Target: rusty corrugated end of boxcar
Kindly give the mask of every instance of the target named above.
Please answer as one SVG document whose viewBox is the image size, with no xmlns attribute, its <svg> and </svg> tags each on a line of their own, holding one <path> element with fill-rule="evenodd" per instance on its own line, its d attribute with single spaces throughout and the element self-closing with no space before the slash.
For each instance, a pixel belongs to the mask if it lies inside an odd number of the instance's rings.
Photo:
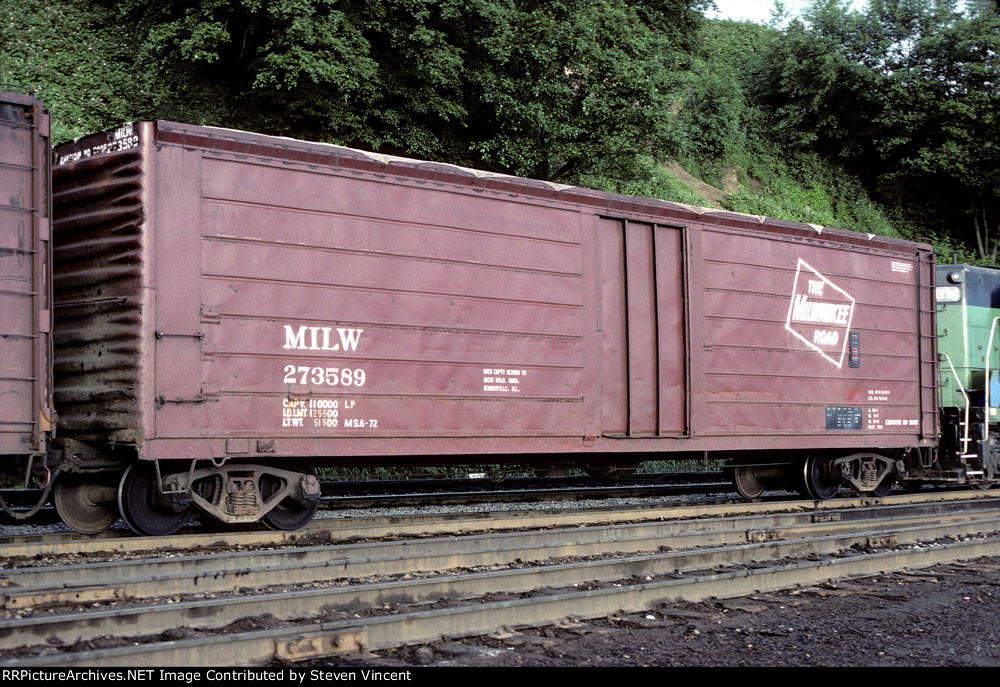
<svg viewBox="0 0 1000 687">
<path fill-rule="evenodd" d="M 83 439 L 96 438 L 132 444 L 138 437 L 141 337 L 144 312 L 143 265 L 144 236 L 143 163 L 136 132 L 129 126 L 104 135 L 110 142 L 94 141 L 92 137 L 59 149 L 53 175 L 55 213 L 53 237 L 54 293 L 56 312 L 54 373 L 56 384 L 55 401 L 64 433 Z"/>
</svg>

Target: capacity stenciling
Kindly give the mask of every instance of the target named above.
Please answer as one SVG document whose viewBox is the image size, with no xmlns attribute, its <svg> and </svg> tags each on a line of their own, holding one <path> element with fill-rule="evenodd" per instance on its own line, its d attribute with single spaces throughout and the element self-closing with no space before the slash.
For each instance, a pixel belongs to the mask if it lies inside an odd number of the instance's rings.
<svg viewBox="0 0 1000 687">
<path fill-rule="evenodd" d="M 520 385 L 523 379 L 527 374 L 527 370 L 522 368 L 514 369 L 503 367 L 504 368 L 497 367 L 495 368 L 483 368 L 483 392 L 497 392 L 520 393 Z"/>
<path fill-rule="evenodd" d="M 352 399 L 311 398 L 303 399 L 284 398 L 282 410 L 282 427 L 307 429 L 378 429 L 378 420 L 370 417 L 352 417 L 356 402 Z M 300 351 L 325 351 L 343 354 L 357 352 L 364 329 L 348 327 L 297 325 L 282 324 L 283 343 L 282 349 Z M 366 385 L 367 375 L 364 368 L 304 365 L 287 362 L 283 366 L 283 384 L 325 388 L 332 387 L 359 389 Z M 314 394 L 312 387 L 307 393 Z"/>
<path fill-rule="evenodd" d="M 282 402 L 282 427 L 324 429 L 377 429 L 379 424 L 377 419 L 369 417 L 343 417 L 344 412 L 349 415 L 358 403 L 355 399 L 296 399 L 284 398 Z"/>
</svg>

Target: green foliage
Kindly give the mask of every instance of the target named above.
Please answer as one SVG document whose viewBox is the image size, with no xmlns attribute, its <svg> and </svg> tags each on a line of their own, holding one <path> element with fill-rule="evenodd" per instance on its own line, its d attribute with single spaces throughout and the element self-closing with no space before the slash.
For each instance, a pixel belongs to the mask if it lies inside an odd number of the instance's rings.
<svg viewBox="0 0 1000 687">
<path fill-rule="evenodd" d="M 973 246 L 984 261 L 995 261 L 1000 247 L 1000 19 L 995 1 L 872 0 L 865 12 L 854 11 L 846 0 L 812 0 L 802 19 L 781 28 L 732 21 L 702 21 L 706 0 L 203 0 L 191 2 L 136 0 L 57 0 L 53 2 L 0 0 L 0 80 L 34 87 L 54 113 L 54 137 L 64 139 L 144 116 L 223 126 L 336 143 L 700 205 L 711 203 L 662 167 L 671 158 L 729 194 L 723 205 L 729 209 L 880 233 L 935 237 L 942 253 Z"/>
<path fill-rule="evenodd" d="M 705 0 L 578 0 L 501 2 L 494 0 L 383 0 L 331 2 L 327 0 L 202 0 L 196 3 L 151 3 L 146 0 L 119 0 L 119 11 L 143 36 L 140 62 L 158 86 L 153 98 L 157 116 L 291 135 L 477 166 L 544 179 L 572 181 L 586 174 L 625 180 L 642 171 L 637 155 L 664 157 L 674 146 L 668 107 L 695 38 Z"/>
<path fill-rule="evenodd" d="M 893 105 L 880 120 L 887 133 L 880 138 L 882 159 L 889 161 L 882 184 L 890 192 L 917 193 L 921 199 L 929 193 L 954 199 L 941 208 L 954 235 L 974 237 L 980 258 L 996 259 L 1000 243 L 1000 139 L 1000 21 L 996 7 L 962 15 L 945 3 L 924 14 L 917 14 L 901 28 L 896 13 L 879 16 L 911 48 L 892 63 L 892 71 L 886 75 Z M 899 12 L 901 8 L 893 3 L 877 3 L 876 10 L 882 5 Z M 969 223 L 962 227 L 956 219 Z"/>
<path fill-rule="evenodd" d="M 726 196 L 721 206 L 734 211 L 893 236 L 900 235 L 879 206 L 874 203 L 861 183 L 838 164 L 819 155 L 811 148 L 817 137 L 815 129 L 800 123 L 791 137 L 785 120 L 794 105 L 799 119 L 812 112 L 812 107 L 796 102 L 788 106 L 788 112 L 775 113 L 768 104 L 773 94 L 770 80 L 792 60 L 787 43 L 790 35 L 806 30 L 801 23 L 792 25 L 784 34 L 773 28 L 748 22 L 712 21 L 701 27 L 699 52 L 690 71 L 686 75 L 686 91 L 677 111 L 678 125 L 682 132 L 680 149 L 687 168 L 716 185 L 730 187 L 742 173 L 740 187 Z M 836 99 L 844 96 L 837 93 L 840 63 L 833 62 L 822 98 Z M 820 49 L 810 53 L 821 63 L 827 58 Z M 809 126 L 819 126 L 819 118 Z"/>
<path fill-rule="evenodd" d="M 692 35 L 698 24 L 688 2 L 629 3 L 618 0 L 517 2 L 505 6 L 503 30 L 484 39 L 470 72 L 470 84 L 475 95 L 472 147 L 485 163 L 500 169 L 537 178 L 568 181 L 588 172 L 620 180 L 633 177 L 642 170 L 635 164 L 637 155 L 663 157 L 675 147 L 668 110 L 680 82 L 677 74 L 687 58 L 679 46 L 685 34 L 677 29 L 688 23 Z"/>
<path fill-rule="evenodd" d="M 372 138 L 368 117 L 380 88 L 378 64 L 370 55 L 373 48 L 364 35 L 363 17 L 353 17 L 322 0 L 283 0 L 265 3 L 254 0 L 205 0 L 195 3 L 151 3 L 144 0 L 123 0 L 117 4 L 122 21 L 135 25 L 142 39 L 138 57 L 143 70 L 154 76 L 153 116 L 348 143 L 353 134 Z"/>
<path fill-rule="evenodd" d="M 953 1 L 872 0 L 866 13 L 851 11 L 846 1 L 813 0 L 805 14 L 806 22 L 793 22 L 765 59 L 766 69 L 761 101 L 773 114 L 774 127 L 784 141 L 838 160 L 858 176 L 885 205 L 897 208 L 899 221 L 913 227 L 933 227 L 935 235 L 976 246 L 980 259 L 995 260 L 1000 244 L 1000 130 L 997 119 L 1000 97 L 1000 13 L 995 2 L 958 3 Z"/>
<path fill-rule="evenodd" d="M 585 187 L 609 192 L 646 197 L 699 206 L 710 206 L 709 202 L 690 187 L 651 158 L 639 156 L 636 159 L 636 167 L 639 171 L 630 178 L 626 180 L 596 175 L 582 175 L 578 183 Z"/>
<path fill-rule="evenodd" d="M 716 181 L 726 167 L 733 166 L 745 167 L 747 160 L 747 131 L 756 115 L 753 103 L 747 92 L 752 92 L 762 53 L 778 36 L 777 32 L 767 27 L 747 22 L 714 21 L 705 23 L 700 33 L 699 49 L 690 70 L 684 74 L 684 91 L 682 100 L 678 104 L 679 156 L 696 165 Z"/>
<path fill-rule="evenodd" d="M 17 84 L 33 91 L 50 109 L 53 115 L 53 139 L 63 140 L 106 128 L 132 119 L 144 109 L 144 80 L 133 64 L 128 28 L 117 23 L 112 12 L 85 0 L 0 0 L 0 82 Z"/>
<path fill-rule="evenodd" d="M 882 210 L 870 198 L 858 179 L 814 153 L 792 153 L 771 147 L 758 149 L 753 157 L 754 161 L 747 171 L 762 187 L 754 190 L 744 187 L 738 192 L 727 197 L 723 203 L 725 208 L 735 211 L 894 237 L 901 236 Z"/>
<path fill-rule="evenodd" d="M 854 54 L 855 42 L 872 40 L 864 30 L 860 14 L 847 10 L 847 1 L 817 0 L 806 15 L 825 30 L 811 28 L 798 19 L 791 23 L 780 40 L 770 43 L 768 54 L 762 59 L 759 89 L 756 96 L 761 105 L 771 114 L 772 140 L 804 150 L 815 149 L 834 159 L 853 160 L 863 152 L 863 146 L 871 139 L 873 122 L 882 109 L 876 74 Z"/>
</svg>

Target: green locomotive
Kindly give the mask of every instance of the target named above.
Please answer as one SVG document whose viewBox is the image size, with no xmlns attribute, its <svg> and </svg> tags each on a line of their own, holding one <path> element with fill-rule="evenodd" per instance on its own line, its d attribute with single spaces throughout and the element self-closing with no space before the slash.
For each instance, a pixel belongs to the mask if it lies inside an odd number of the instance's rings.
<svg viewBox="0 0 1000 687">
<path fill-rule="evenodd" d="M 918 465 L 907 465 L 906 480 L 966 484 L 987 488 L 1000 480 L 1000 414 L 1000 270 L 967 265 L 937 265 L 936 270 L 937 338 L 939 365 L 939 395 L 941 438 L 935 460 L 928 460 L 930 456 L 922 455 Z"/>
</svg>

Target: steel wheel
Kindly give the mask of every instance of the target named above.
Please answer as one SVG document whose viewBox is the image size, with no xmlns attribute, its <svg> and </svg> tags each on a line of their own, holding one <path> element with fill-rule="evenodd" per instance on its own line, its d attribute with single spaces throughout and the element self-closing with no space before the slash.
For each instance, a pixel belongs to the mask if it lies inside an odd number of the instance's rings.
<svg viewBox="0 0 1000 687">
<path fill-rule="evenodd" d="M 114 486 L 100 483 L 97 476 L 65 475 L 58 477 L 53 489 L 53 499 L 56 510 L 61 520 L 68 526 L 76 531 L 87 534 L 93 534 L 103 531 L 119 518 L 116 500 L 116 490 Z"/>
<path fill-rule="evenodd" d="M 291 497 L 287 497 L 261 518 L 263 522 L 269 529 L 287 531 L 299 529 L 307 524 L 313 517 L 319 506 L 319 499 L 311 503 L 302 504 Z M 262 500 L 266 502 L 270 495 L 282 487 L 281 480 L 271 475 L 263 474 L 260 481 L 260 492 Z M 316 475 L 315 470 L 310 473 Z"/>
<path fill-rule="evenodd" d="M 834 497 L 839 490 L 841 481 L 840 474 L 832 475 L 830 460 L 814 456 L 809 456 L 803 465 L 803 480 L 805 488 L 809 497 L 819 500 L 826 500 Z"/>
<path fill-rule="evenodd" d="M 745 498 L 750 499 L 758 498 L 763 493 L 765 485 L 763 481 L 758 477 L 756 469 L 752 466 L 736 466 L 734 469 L 732 480 L 735 487 L 739 494 Z"/>
<path fill-rule="evenodd" d="M 156 482 L 155 472 L 149 468 L 134 463 L 124 473 L 118 491 L 118 505 L 123 519 L 133 531 L 141 535 L 158 536 L 173 534 L 180 530 L 192 517 L 194 510 L 191 506 L 178 510 L 168 504 L 168 498 L 160 494 Z"/>
</svg>

